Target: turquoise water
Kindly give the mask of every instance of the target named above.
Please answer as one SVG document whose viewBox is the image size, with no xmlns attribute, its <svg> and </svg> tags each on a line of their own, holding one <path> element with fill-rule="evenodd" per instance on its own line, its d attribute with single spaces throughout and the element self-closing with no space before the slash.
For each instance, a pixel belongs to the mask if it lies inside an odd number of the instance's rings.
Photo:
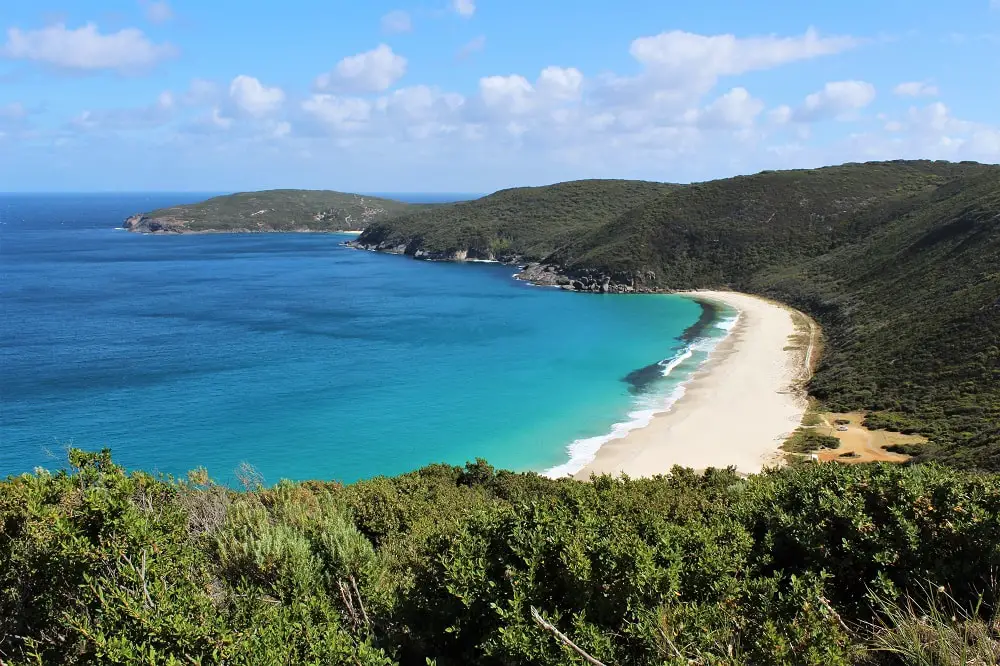
<svg viewBox="0 0 1000 666">
<path fill-rule="evenodd" d="M 2 259 L 0 358 L 0 475 L 64 465 L 66 447 L 110 448 L 125 466 L 178 474 L 202 465 L 218 480 L 230 482 L 239 463 L 250 462 L 270 483 L 282 478 L 354 479 L 404 472 L 432 462 L 460 464 L 481 456 L 500 468 L 562 472 L 578 468 L 602 440 L 642 423 L 652 412 L 666 407 L 724 329 L 710 324 L 700 335 L 681 339 L 703 313 L 698 303 L 678 296 L 594 296 L 535 287 L 511 280 L 511 266 L 429 263 L 344 248 L 344 236 L 295 234 L 172 236 L 140 236 L 113 229 L 129 213 L 201 198 L 194 195 L 0 196 L 0 247 Z"/>
</svg>

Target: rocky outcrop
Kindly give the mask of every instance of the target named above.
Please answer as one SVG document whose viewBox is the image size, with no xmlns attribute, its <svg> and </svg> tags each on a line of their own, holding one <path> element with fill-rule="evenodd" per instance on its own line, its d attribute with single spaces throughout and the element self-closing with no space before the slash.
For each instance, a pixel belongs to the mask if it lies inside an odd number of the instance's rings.
<svg viewBox="0 0 1000 666">
<path fill-rule="evenodd" d="M 473 261 L 496 261 L 502 263 L 517 263 L 508 257 L 496 256 L 491 252 L 465 248 L 456 250 L 440 251 L 428 250 L 420 246 L 419 241 L 411 241 L 407 244 L 391 240 L 373 241 L 365 242 L 360 238 L 343 244 L 349 247 L 392 254 L 406 255 L 416 259 L 428 261 L 450 261 L 454 262 Z"/>
<path fill-rule="evenodd" d="M 662 291 L 655 286 L 655 274 L 651 271 L 640 274 L 620 274 L 610 275 L 594 269 L 566 270 L 556 264 L 536 263 L 529 263 L 514 276 L 518 279 L 542 286 L 554 286 L 565 290 L 590 293 L 649 293 Z"/>
<path fill-rule="evenodd" d="M 169 218 L 153 218 L 143 214 L 137 214 L 126 219 L 122 225 L 125 230 L 138 233 L 184 233 L 187 229 L 182 221 Z"/>
<path fill-rule="evenodd" d="M 497 255 L 472 249 L 445 251 L 432 251 L 422 248 L 418 239 L 413 239 L 407 244 L 392 239 L 364 242 L 364 237 L 346 242 L 346 246 L 364 250 L 409 256 L 415 259 L 429 261 L 494 261 L 520 267 L 514 278 L 537 285 L 555 287 L 570 291 L 589 293 L 650 293 L 662 291 L 655 286 L 656 275 L 651 271 L 638 274 L 609 275 L 593 269 L 567 271 L 557 264 L 541 262 L 524 263 L 521 257 L 514 255 Z"/>
</svg>

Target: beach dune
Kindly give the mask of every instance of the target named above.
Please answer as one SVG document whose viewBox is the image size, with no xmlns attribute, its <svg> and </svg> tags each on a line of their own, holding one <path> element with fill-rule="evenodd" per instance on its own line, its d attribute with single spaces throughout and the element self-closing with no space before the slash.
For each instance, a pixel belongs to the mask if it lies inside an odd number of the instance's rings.
<svg viewBox="0 0 1000 666">
<path fill-rule="evenodd" d="M 813 335 L 803 336 L 796 326 L 796 320 L 813 328 L 811 320 L 787 307 L 761 298 L 739 293 L 719 291 L 696 291 L 682 294 L 697 299 L 723 303 L 741 312 L 729 336 L 719 344 L 685 389 L 685 394 L 666 412 L 655 416 L 646 427 L 634 430 L 622 438 L 609 441 L 599 449 L 594 460 L 574 476 L 586 480 L 593 474 L 628 475 L 632 477 L 645 477 L 668 473 L 674 465 L 699 469 L 734 466 L 742 473 L 759 473 L 765 466 L 780 464 L 781 458 L 779 447 L 800 424 L 808 403 L 802 385 L 809 375 L 814 356 Z"/>
</svg>

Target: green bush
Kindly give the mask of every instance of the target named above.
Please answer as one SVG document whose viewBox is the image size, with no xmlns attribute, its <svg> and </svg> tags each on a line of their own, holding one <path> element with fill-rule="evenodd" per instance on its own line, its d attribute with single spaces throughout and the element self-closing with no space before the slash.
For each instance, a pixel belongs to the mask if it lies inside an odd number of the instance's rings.
<svg viewBox="0 0 1000 666">
<path fill-rule="evenodd" d="M 534 619 L 532 611 L 604 664 L 852 664 L 892 637 L 870 629 L 895 623 L 927 581 L 947 587 L 953 603 L 967 611 L 965 627 L 990 622 L 998 604 L 989 574 L 1000 558 L 1000 478 L 978 475 L 932 466 L 828 465 L 791 468 L 742 479 L 734 470 L 674 470 L 669 476 L 638 480 L 596 477 L 589 483 L 495 470 L 482 460 L 461 468 L 436 465 L 405 475 L 344 486 L 311 482 L 236 492 L 214 485 L 202 474 L 183 482 L 120 470 L 106 454 L 73 453 L 74 471 L 15 476 L 0 484 L 0 657 L 10 664 L 427 664 L 578 664 L 580 657 Z M 954 644 L 954 631 L 940 639 Z"/>
</svg>

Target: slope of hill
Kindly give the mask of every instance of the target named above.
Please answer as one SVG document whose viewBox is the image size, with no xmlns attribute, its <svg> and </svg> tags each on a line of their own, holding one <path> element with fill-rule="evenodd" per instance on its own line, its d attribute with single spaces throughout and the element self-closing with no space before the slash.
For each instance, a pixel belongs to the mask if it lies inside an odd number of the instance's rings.
<svg viewBox="0 0 1000 666">
<path fill-rule="evenodd" d="M 133 216 L 124 221 L 124 228 L 130 231 L 152 233 L 290 231 L 325 231 L 360 230 L 374 222 L 410 209 L 411 205 L 388 199 L 329 191 L 297 190 L 271 190 L 220 196 L 196 204 L 176 206 Z"/>
<path fill-rule="evenodd" d="M 616 291 L 727 288 L 768 295 L 797 306 L 821 322 L 828 338 L 827 350 L 811 386 L 812 394 L 838 410 L 871 410 L 870 423 L 929 435 L 935 442 L 920 452 L 922 459 L 937 458 L 959 465 L 1000 469 L 1000 187 L 1000 167 L 968 163 L 906 161 L 846 165 L 812 170 L 773 172 L 685 186 L 669 186 L 666 192 L 605 222 L 569 228 L 561 216 L 547 213 L 545 200 L 529 202 L 533 209 L 519 214 L 545 224 L 524 224 L 534 234 L 543 227 L 548 243 L 510 243 L 511 254 L 531 259 L 554 247 L 542 260 L 549 272 L 530 268 L 524 275 L 552 282 L 555 275 L 579 289 Z M 429 229 L 433 231 L 433 246 L 457 250 L 487 247 L 499 237 L 495 223 L 477 223 L 488 214 L 479 201 L 466 204 L 468 224 L 457 225 L 450 209 L 392 219 L 393 241 L 409 252 L 425 245 Z M 588 202 L 586 181 L 553 187 L 575 190 Z M 358 240 L 363 244 L 382 230 L 377 224 Z M 518 216 L 503 233 L 516 234 Z"/>
<path fill-rule="evenodd" d="M 812 385 L 813 394 L 835 408 L 874 410 L 868 419 L 870 425 L 929 435 L 936 443 L 927 449 L 914 451 L 921 459 L 936 458 L 955 464 L 1000 470 L 1000 174 L 995 172 L 956 181 L 894 207 L 879 226 L 860 233 L 858 238 L 821 257 L 754 278 L 746 287 L 807 309 L 819 319 L 827 335 L 827 347 Z"/>
<path fill-rule="evenodd" d="M 370 249 L 403 253 L 420 257 L 439 258 L 462 257 L 509 260 L 521 259 L 538 260 L 589 232 L 615 219 L 627 210 L 651 201 L 677 187 L 668 184 L 618 180 L 589 180 L 563 183 L 549 186 L 503 190 L 477 200 L 417 211 L 371 224 L 357 241 L 358 246 Z"/>
</svg>

